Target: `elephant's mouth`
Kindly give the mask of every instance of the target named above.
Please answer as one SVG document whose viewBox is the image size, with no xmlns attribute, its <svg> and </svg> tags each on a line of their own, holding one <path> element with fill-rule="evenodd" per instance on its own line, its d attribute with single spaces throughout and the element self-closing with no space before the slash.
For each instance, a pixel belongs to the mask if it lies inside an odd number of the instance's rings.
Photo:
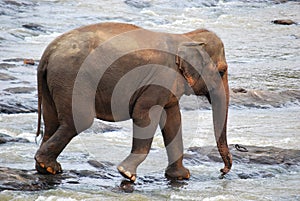
<svg viewBox="0 0 300 201">
<path fill-rule="evenodd" d="M 208 93 L 205 95 L 209 103 L 211 104 L 211 98 L 209 93 Z"/>
</svg>

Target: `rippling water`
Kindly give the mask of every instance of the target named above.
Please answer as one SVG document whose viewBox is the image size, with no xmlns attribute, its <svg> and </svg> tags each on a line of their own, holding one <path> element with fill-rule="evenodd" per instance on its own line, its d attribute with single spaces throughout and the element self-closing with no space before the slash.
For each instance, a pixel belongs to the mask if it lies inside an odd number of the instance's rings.
<svg viewBox="0 0 300 201">
<path fill-rule="evenodd" d="M 15 77 L 15 80 L 0 80 L 0 98 L 3 103 L 16 101 L 23 105 L 36 106 L 36 90 L 26 94 L 18 94 L 5 91 L 8 87 L 36 87 L 35 74 L 36 66 L 26 66 L 11 58 L 31 58 L 38 60 L 49 42 L 62 33 L 78 26 L 107 21 L 119 21 L 135 24 L 151 30 L 177 33 L 181 33 L 200 28 L 206 28 L 218 34 L 223 41 L 229 66 L 229 83 L 231 88 L 245 88 L 247 93 L 232 93 L 228 130 L 229 143 L 262 146 L 273 146 L 282 148 L 299 149 L 300 137 L 300 103 L 300 64 L 299 25 L 284 26 L 271 23 L 273 19 L 291 19 L 300 23 L 300 5 L 298 1 L 289 1 L 285 3 L 269 0 L 257 0 L 253 1 L 241 0 L 206 1 L 202 0 L 182 1 L 152 0 L 101 1 L 91 0 L 49 0 L 45 1 L 31 0 L 6 0 L 0 2 L 0 59 L 2 63 L 15 64 L 13 68 L 0 68 L 0 73 Z M 148 175 L 157 179 L 152 182 L 141 180 L 136 183 L 134 193 L 128 194 L 116 190 L 123 178 L 118 177 L 113 180 L 83 180 L 76 184 L 62 184 L 52 190 L 33 192 L 0 191 L 0 200 L 121 200 L 295 200 L 299 199 L 300 173 L 299 167 L 287 170 L 279 166 L 267 166 L 257 165 L 253 167 L 246 164 L 235 164 L 231 174 L 225 179 L 219 179 L 218 170 L 222 165 L 210 164 L 188 165 L 192 175 L 191 180 L 176 185 L 168 183 L 162 175 L 167 162 L 161 135 L 157 132 L 153 145 L 153 150 L 147 159 L 141 166 L 138 173 L 144 178 Z M 115 165 L 125 157 L 130 150 L 131 138 L 131 122 L 127 121 L 114 124 L 122 128 L 121 130 L 99 134 L 91 129 L 75 138 L 59 158 L 64 169 L 84 169 L 96 170 L 86 163 L 88 159 L 113 162 L 114 166 L 107 172 L 116 174 Z M 0 114 L 0 132 L 14 136 L 27 138 L 32 142 L 28 145 L 15 143 L 0 145 L 0 166 L 4 166 L 25 169 L 34 169 L 33 156 L 38 146 L 34 144 L 34 137 L 37 114 L 30 114 Z M 211 111 L 204 108 L 198 109 L 183 109 L 184 148 L 198 146 L 215 145 L 212 127 Z M 269 178 L 256 177 L 249 179 L 240 179 L 235 175 L 240 172 L 254 174 L 262 171 L 270 172 L 276 176 Z M 23 25 L 31 25 L 30 30 Z M 192 100 L 190 104 L 196 104 Z"/>
</svg>

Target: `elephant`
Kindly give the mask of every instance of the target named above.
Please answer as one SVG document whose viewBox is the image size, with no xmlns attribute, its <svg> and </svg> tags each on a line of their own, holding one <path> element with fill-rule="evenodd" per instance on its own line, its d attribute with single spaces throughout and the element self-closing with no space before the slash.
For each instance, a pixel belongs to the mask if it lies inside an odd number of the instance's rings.
<svg viewBox="0 0 300 201">
<path fill-rule="evenodd" d="M 165 177 L 172 179 L 181 180 L 190 178 L 190 172 L 183 164 L 183 151 L 181 116 L 179 102 L 181 96 L 193 94 L 199 96 L 205 96 L 212 105 L 214 131 L 218 149 L 225 166 L 221 170 L 222 174 L 228 173 L 232 166 L 232 157 L 227 146 L 227 119 L 229 98 L 227 66 L 223 42 L 215 33 L 204 29 L 199 29 L 183 34 L 178 34 L 155 32 L 130 24 L 114 22 L 107 22 L 80 27 L 63 34 L 50 43 L 44 52 L 38 66 L 37 73 L 38 97 L 38 121 L 37 138 L 41 132 L 41 119 L 43 115 L 44 130 L 41 144 L 35 155 L 36 169 L 39 173 L 56 174 L 62 172 L 61 165 L 57 162 L 57 158 L 69 142 L 77 135 L 91 126 L 95 118 L 111 122 L 121 121 L 131 119 L 133 126 L 132 148 L 130 154 L 116 167 L 121 175 L 133 183 L 137 177 L 137 168 L 146 158 L 150 150 L 153 137 L 157 127 L 160 127 L 168 157 L 168 165 L 165 171 Z"/>
</svg>

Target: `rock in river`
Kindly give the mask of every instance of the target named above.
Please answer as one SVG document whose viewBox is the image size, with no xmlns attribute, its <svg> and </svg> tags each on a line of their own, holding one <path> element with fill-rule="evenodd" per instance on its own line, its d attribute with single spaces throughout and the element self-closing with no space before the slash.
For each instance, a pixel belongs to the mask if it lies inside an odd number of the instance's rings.
<svg viewBox="0 0 300 201">
<path fill-rule="evenodd" d="M 38 24 L 33 23 L 29 23 L 27 24 L 23 24 L 22 27 L 24 27 L 24 28 L 36 31 L 43 31 L 43 26 Z"/>
<path fill-rule="evenodd" d="M 290 166 L 291 165 L 300 165 L 300 150 L 284 149 L 273 147 L 265 146 L 267 147 L 247 146 L 239 146 L 241 147 L 245 147 L 245 149 L 241 151 L 242 150 L 237 150 L 236 145 L 230 145 L 230 150 L 233 156 L 234 163 L 260 164 L 269 165 L 275 165 L 282 164 Z M 210 146 L 205 147 L 190 147 L 188 150 L 188 154 L 185 155 L 186 159 L 191 163 L 200 163 L 204 161 L 213 162 L 223 162 L 219 155 L 217 148 Z"/>
<path fill-rule="evenodd" d="M 14 142 L 27 143 L 30 141 L 24 138 L 14 138 L 8 135 L 1 133 L 0 134 L 0 144 L 3 144 L 9 142 Z"/>
<path fill-rule="evenodd" d="M 13 87 L 5 89 L 4 90 L 4 91 L 15 94 L 24 93 L 30 93 L 37 90 L 35 89 L 37 88 L 31 87 Z"/>
<path fill-rule="evenodd" d="M 7 69 L 16 67 L 16 64 L 4 63 L 0 63 L 0 69 Z"/>
<path fill-rule="evenodd" d="M 13 76 L 3 73 L 0 73 L 0 81 L 7 81 L 16 80 L 17 78 Z"/>
<path fill-rule="evenodd" d="M 292 20 L 288 19 L 280 19 L 278 20 L 274 20 L 271 22 L 275 24 L 286 25 L 290 25 L 295 24 L 297 23 Z"/>
</svg>

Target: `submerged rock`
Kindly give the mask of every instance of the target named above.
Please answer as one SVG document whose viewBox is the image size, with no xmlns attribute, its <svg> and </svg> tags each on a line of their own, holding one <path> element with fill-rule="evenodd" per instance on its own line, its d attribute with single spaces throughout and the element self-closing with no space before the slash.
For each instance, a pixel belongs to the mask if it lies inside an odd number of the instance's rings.
<svg viewBox="0 0 300 201">
<path fill-rule="evenodd" d="M 19 62 L 23 62 L 24 60 L 24 58 L 12 58 L 8 59 L 4 59 L 3 61 L 6 62 L 14 62 L 18 63 Z"/>
<path fill-rule="evenodd" d="M 15 94 L 23 93 L 27 93 L 27 94 L 32 92 L 37 90 L 35 89 L 37 88 L 31 87 L 13 87 L 5 89 L 4 90 L 4 91 Z"/>
<path fill-rule="evenodd" d="M 7 69 L 12 68 L 18 66 L 16 64 L 4 63 L 0 63 L 0 69 Z"/>
<path fill-rule="evenodd" d="M 27 24 L 23 24 L 22 27 L 24 27 L 24 28 L 36 31 L 44 31 L 44 27 L 41 25 L 33 23 L 29 23 Z"/>
<path fill-rule="evenodd" d="M 287 25 L 298 24 L 292 20 L 288 19 L 280 19 L 278 20 L 273 20 L 272 23 L 277 24 L 283 25 Z"/>
<path fill-rule="evenodd" d="M 24 170 L 12 168 L 4 167 L 0 167 L 0 191 L 6 190 L 27 191 L 32 191 L 52 189 L 60 185 L 75 185 L 80 184 L 80 181 L 84 180 L 84 178 L 94 179 L 99 181 L 100 184 L 104 180 L 112 180 L 116 177 L 120 177 L 115 170 L 115 175 L 110 173 L 110 174 L 100 170 L 95 171 L 87 170 L 67 170 L 60 174 L 53 175 L 51 174 L 40 174 L 35 171 L 37 170 Z"/>
<path fill-rule="evenodd" d="M 233 157 L 233 162 L 236 163 L 258 164 L 269 165 L 275 165 L 282 164 L 290 166 L 291 165 L 295 165 L 300 166 L 300 150 L 284 149 L 279 148 L 270 146 L 263 147 L 251 146 L 240 146 L 245 147 L 246 151 L 237 150 L 235 145 L 230 145 L 230 150 Z M 185 159 L 190 163 L 194 164 L 206 162 L 223 162 L 216 147 L 210 146 L 206 147 L 190 147 L 188 150 L 188 154 L 185 154 Z"/>
<path fill-rule="evenodd" d="M 15 138 L 5 134 L 1 133 L 0 134 L 0 144 L 3 144 L 9 142 L 14 142 L 25 143 L 29 143 L 30 141 L 24 138 L 18 138 L 20 137 Z"/>
<path fill-rule="evenodd" d="M 275 91 L 250 90 L 248 90 L 241 88 L 237 88 L 235 89 L 231 89 L 230 94 L 230 105 L 236 107 L 261 108 L 259 109 L 275 108 L 279 108 L 285 105 L 285 104 L 289 104 L 292 103 L 297 105 L 299 104 L 300 96 L 300 90 L 289 90 L 277 92 Z"/>
<path fill-rule="evenodd" d="M 147 1 L 143 0 L 145 1 L 135 0 L 126 0 L 123 2 L 129 6 L 131 6 L 137 8 L 147 8 L 151 6 L 150 1 Z"/>
<path fill-rule="evenodd" d="M 47 175 L 37 174 L 35 170 L 23 170 L 15 169 L 4 167 L 0 167 L 0 191 L 7 190 L 25 191 L 29 191 L 44 190 L 53 188 L 56 185 L 60 184 L 62 180 L 66 180 L 73 177 L 69 174 L 53 175 Z"/>
<path fill-rule="evenodd" d="M 247 93 L 247 90 L 243 88 L 232 88 L 232 91 L 235 93 Z"/>
<path fill-rule="evenodd" d="M 106 167 L 113 166 L 114 164 L 110 162 L 100 162 L 96 160 L 90 160 L 86 162 L 89 162 L 87 163 L 94 167 L 100 169 L 105 169 Z"/>
<path fill-rule="evenodd" d="M 33 171 L 23 170 L 12 169 L 5 167 L 0 167 L 0 191 L 7 190 L 19 190 L 21 191 L 26 190 L 30 191 L 39 190 L 45 189 L 43 183 L 39 181 L 37 177 L 35 176 Z"/>
<path fill-rule="evenodd" d="M 30 104 L 30 102 L 26 102 L 22 103 L 19 101 L 12 100 L 10 99 L 4 101 L 0 99 L 0 113 L 13 114 L 22 113 L 26 113 L 37 112 L 37 103 L 33 104 Z"/>
<path fill-rule="evenodd" d="M 4 4 L 5 3 L 10 5 L 19 6 L 25 5 L 21 2 L 20 2 L 12 0 L 4 0 Z"/>
<path fill-rule="evenodd" d="M 235 145 L 230 145 L 230 149 L 233 159 L 233 164 L 234 168 L 229 174 L 225 176 L 231 179 L 247 179 L 270 178 L 274 177 L 278 174 L 287 173 L 290 171 L 293 172 L 300 167 L 300 150 L 284 149 L 273 147 L 242 146 L 238 146 L 239 148 Z M 189 165 L 195 166 L 209 164 L 210 168 L 211 167 L 219 166 L 221 169 L 223 162 L 218 151 L 216 147 L 210 146 L 205 147 L 192 147 L 188 149 L 188 153 L 184 155 L 185 162 Z M 212 165 L 215 163 L 219 163 L 221 165 Z M 225 178 L 221 174 L 220 178 Z"/>
<path fill-rule="evenodd" d="M 0 81 L 7 81 L 16 80 L 17 78 L 13 76 L 3 73 L 0 73 Z"/>
</svg>

